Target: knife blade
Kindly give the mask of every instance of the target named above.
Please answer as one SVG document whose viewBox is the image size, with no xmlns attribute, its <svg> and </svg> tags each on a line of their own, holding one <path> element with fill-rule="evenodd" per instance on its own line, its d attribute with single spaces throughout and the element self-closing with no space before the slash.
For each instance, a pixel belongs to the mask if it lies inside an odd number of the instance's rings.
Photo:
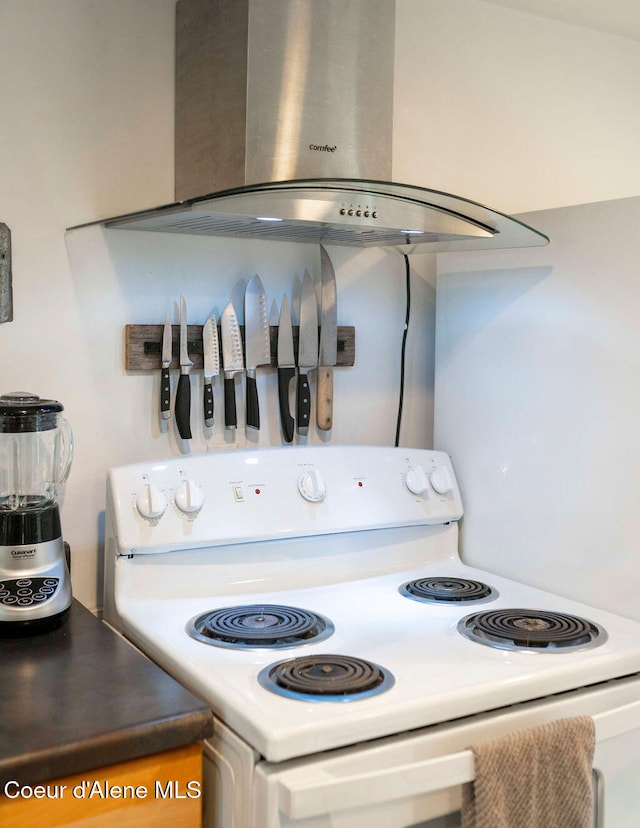
<svg viewBox="0 0 640 828">
<path fill-rule="evenodd" d="M 248 283 L 245 293 L 245 347 L 246 369 L 246 426 L 260 429 L 260 417 L 256 378 L 256 370 L 259 365 L 271 364 L 270 329 L 268 315 L 267 298 L 262 281 L 258 275 L 254 275 Z"/>
<path fill-rule="evenodd" d="M 170 376 L 169 368 L 172 360 L 172 327 L 168 315 L 165 321 L 163 333 L 162 350 L 161 385 L 160 403 L 161 419 L 169 419 L 171 415 L 170 404 L 171 395 Z"/>
<path fill-rule="evenodd" d="M 294 420 L 290 413 L 289 398 L 290 385 L 296 374 L 291 315 L 287 295 L 284 293 L 280 310 L 278 330 L 277 353 L 279 405 L 282 430 L 286 442 L 292 442 L 294 431 Z"/>
<path fill-rule="evenodd" d="M 320 430 L 327 431 L 331 429 L 333 424 L 333 368 L 337 360 L 337 298 L 335 273 L 331 260 L 324 247 L 320 244 L 321 262 L 321 304 L 320 337 L 317 383 L 317 425 Z"/>
<path fill-rule="evenodd" d="M 237 425 L 237 418 L 234 375 L 244 370 L 243 350 L 239 324 L 233 306 L 230 302 L 225 308 L 221 317 L 221 329 L 224 381 L 225 425 L 229 429 L 235 429 Z"/>
<path fill-rule="evenodd" d="M 213 379 L 219 375 L 219 355 L 218 332 L 215 315 L 212 314 L 206 321 L 203 327 L 204 384 L 204 421 L 207 428 L 214 425 L 214 408 Z"/>
<path fill-rule="evenodd" d="M 181 295 L 180 304 L 180 375 L 176 395 L 175 412 L 178 431 L 182 439 L 191 439 L 190 417 L 191 401 L 191 389 L 189 372 L 193 364 L 188 355 L 186 301 Z"/>
<path fill-rule="evenodd" d="M 296 416 L 298 433 L 305 436 L 308 432 L 311 412 L 311 400 L 308 371 L 318 366 L 318 322 L 316 298 L 313 283 L 310 274 L 305 269 L 302 286 L 300 304 L 300 324 L 298 352 L 297 407 Z"/>
</svg>

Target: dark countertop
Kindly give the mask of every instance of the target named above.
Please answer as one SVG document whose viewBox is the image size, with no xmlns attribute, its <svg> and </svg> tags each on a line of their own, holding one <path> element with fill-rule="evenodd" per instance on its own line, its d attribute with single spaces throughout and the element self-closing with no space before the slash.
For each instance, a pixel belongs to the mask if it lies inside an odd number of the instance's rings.
<svg viewBox="0 0 640 828">
<path fill-rule="evenodd" d="M 11 779 L 23 784 L 33 784 L 183 746 L 202 740 L 213 733 L 211 712 L 205 704 L 123 640 L 75 600 L 68 616 L 58 630 L 25 638 L 0 639 L 0 785 Z"/>
</svg>

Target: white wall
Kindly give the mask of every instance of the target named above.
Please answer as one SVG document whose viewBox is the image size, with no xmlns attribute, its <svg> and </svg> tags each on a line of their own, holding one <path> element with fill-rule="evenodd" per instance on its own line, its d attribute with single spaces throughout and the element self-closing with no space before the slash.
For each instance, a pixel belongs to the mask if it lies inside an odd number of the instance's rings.
<svg viewBox="0 0 640 828">
<path fill-rule="evenodd" d="M 73 550 L 75 595 L 92 608 L 98 601 L 105 471 L 111 465 L 174 454 L 181 450 L 171 429 L 163 434 L 155 416 L 159 378 L 123 371 L 123 328 L 126 323 L 161 322 L 183 292 L 194 323 L 222 305 L 254 271 L 262 273 L 271 302 L 292 286 L 305 267 L 317 272 L 317 252 L 313 247 L 109 231 L 96 227 L 64 233 L 72 225 L 173 200 L 173 0 L 0 0 L 0 217 L 12 230 L 14 269 L 14 321 L 0 326 L 1 392 L 25 388 L 63 401 L 76 436 L 76 457 L 64 500 L 63 526 Z M 395 178 L 459 193 L 506 212 L 598 198 L 638 189 L 629 145 L 637 131 L 637 44 L 520 15 L 473 0 L 398 0 L 395 148 Z M 400 342 L 404 317 L 403 260 L 396 255 L 332 248 L 339 288 L 339 323 L 357 325 L 357 367 L 337 373 L 335 442 L 390 443 L 394 440 Z M 434 262 L 429 256 L 415 259 L 409 381 L 402 443 L 431 445 L 433 372 Z M 261 377 L 269 388 L 270 412 L 262 442 L 278 442 L 274 375 Z M 208 440 L 195 419 L 192 451 L 206 450 L 224 442 L 219 430 Z M 579 114 L 583 152 L 576 151 L 572 129 Z M 194 379 L 194 412 L 199 409 L 200 378 Z"/>
<path fill-rule="evenodd" d="M 462 195 L 509 214 L 640 194 L 640 165 L 636 138 L 640 131 L 640 98 L 637 94 L 637 82 L 640 77 L 640 42 L 473 0 L 397 0 L 396 95 L 394 138 L 394 178 Z"/>
<path fill-rule="evenodd" d="M 437 294 L 436 447 L 450 452 L 460 479 L 465 515 L 462 524 L 462 553 L 467 562 L 640 620 L 640 568 L 638 564 L 640 465 L 640 197 L 533 213 L 528 218 L 553 238 L 549 247 L 518 251 L 491 251 L 479 266 L 478 258 L 460 253 L 440 257 Z"/>
</svg>

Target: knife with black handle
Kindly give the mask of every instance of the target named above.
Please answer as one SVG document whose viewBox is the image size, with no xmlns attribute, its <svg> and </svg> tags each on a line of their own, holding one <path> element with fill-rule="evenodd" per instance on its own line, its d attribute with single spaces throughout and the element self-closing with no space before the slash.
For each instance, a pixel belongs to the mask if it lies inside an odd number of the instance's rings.
<svg viewBox="0 0 640 828">
<path fill-rule="evenodd" d="M 219 373 L 219 350 L 217 324 L 215 316 L 211 315 L 206 321 L 203 327 L 203 354 L 204 376 L 204 387 L 203 402 L 205 427 L 212 427 L 214 423 L 214 402 L 213 383 L 214 379 Z"/>
<path fill-rule="evenodd" d="M 183 296 L 181 297 L 180 304 L 180 375 L 176 394 L 175 409 L 176 423 L 181 439 L 191 439 L 190 417 L 191 405 L 191 388 L 189 372 L 193 364 L 188 355 L 187 328 L 186 303 Z"/>
<path fill-rule="evenodd" d="M 172 359 L 172 327 L 169 317 L 166 317 L 163 334 L 162 351 L 161 385 L 160 400 L 160 409 L 162 419 L 169 419 L 171 415 L 170 407 L 171 397 L 170 374 L 170 366 Z"/>
<path fill-rule="evenodd" d="M 235 389 L 235 374 L 244 371 L 244 362 L 242 340 L 238 320 L 233 306 L 230 302 L 225 308 L 221 317 L 221 330 L 224 382 L 225 425 L 227 429 L 237 429 L 237 415 Z"/>
<path fill-rule="evenodd" d="M 291 317 L 288 299 L 285 293 L 282 300 L 279 319 L 277 349 L 277 362 L 279 406 L 282 431 L 285 441 L 289 443 L 293 440 L 295 421 L 291 415 L 289 399 L 291 382 L 295 377 L 296 370 L 293 343 L 293 337 Z"/>
<path fill-rule="evenodd" d="M 256 275 L 250 279 L 245 292 L 245 359 L 246 381 L 246 427 L 260 429 L 260 416 L 256 372 L 257 367 L 271 363 L 270 332 L 266 294 L 260 277 Z"/>
<path fill-rule="evenodd" d="M 318 319 L 316 298 L 313 283 L 309 273 L 305 270 L 302 286 L 300 305 L 300 325 L 298 355 L 298 375 L 297 388 L 296 429 L 299 435 L 307 435 L 311 417 L 311 396 L 308 375 L 308 371 L 317 367 L 318 363 Z"/>
</svg>

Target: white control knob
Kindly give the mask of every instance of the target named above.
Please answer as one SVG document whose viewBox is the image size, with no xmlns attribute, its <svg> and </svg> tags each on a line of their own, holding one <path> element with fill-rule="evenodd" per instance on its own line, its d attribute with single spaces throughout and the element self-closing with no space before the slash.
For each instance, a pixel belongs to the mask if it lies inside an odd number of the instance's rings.
<svg viewBox="0 0 640 828">
<path fill-rule="evenodd" d="M 305 500 L 312 502 L 318 502 L 323 500 L 326 495 L 326 485 L 319 471 L 315 470 L 311 470 L 303 474 L 298 481 L 298 488 L 300 493 Z"/>
<path fill-rule="evenodd" d="M 144 488 L 140 491 L 136 499 L 136 507 L 140 515 L 145 518 L 151 520 L 160 517 L 165 511 L 167 506 L 167 502 L 163 493 L 153 484 L 147 483 Z"/>
<path fill-rule="evenodd" d="M 451 493 L 453 489 L 453 481 L 451 475 L 446 467 L 437 467 L 430 473 L 430 481 L 433 488 L 437 493 L 445 495 Z"/>
<path fill-rule="evenodd" d="M 202 507 L 204 503 L 204 495 L 202 490 L 192 478 L 182 481 L 176 490 L 174 497 L 175 503 L 182 513 L 193 514 L 199 511 Z"/>
<path fill-rule="evenodd" d="M 405 483 L 408 489 L 415 495 L 423 495 L 428 493 L 429 485 L 429 480 L 423 467 L 419 465 L 418 466 L 409 468 L 405 475 Z"/>
</svg>

